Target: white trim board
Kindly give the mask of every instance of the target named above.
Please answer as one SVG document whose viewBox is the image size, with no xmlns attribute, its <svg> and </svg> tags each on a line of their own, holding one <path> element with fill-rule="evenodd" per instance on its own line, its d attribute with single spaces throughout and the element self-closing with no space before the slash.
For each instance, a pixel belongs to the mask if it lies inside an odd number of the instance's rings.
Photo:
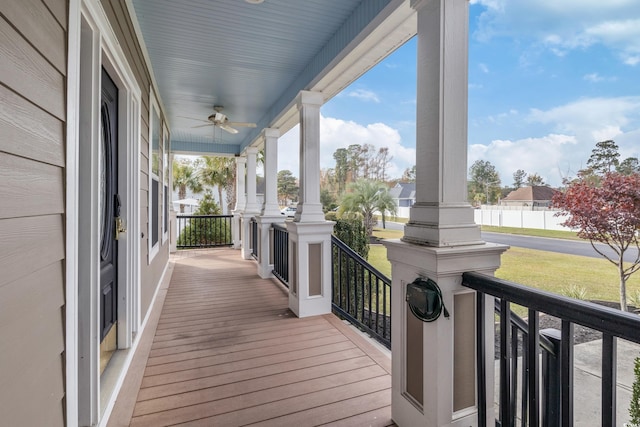
<svg viewBox="0 0 640 427">
<path fill-rule="evenodd" d="M 119 241 L 119 293 L 123 296 L 118 302 L 118 348 L 130 348 L 135 345 L 134 334 L 140 330 L 140 261 L 139 186 L 140 164 L 141 92 L 131 68 L 100 3 L 92 0 L 69 0 L 67 104 L 66 239 L 66 341 L 65 346 L 66 392 L 66 426 L 95 425 L 101 420 L 101 410 L 111 405 L 118 389 L 112 388 L 109 396 L 102 396 L 108 403 L 100 408 L 101 380 L 99 369 L 99 241 L 98 230 L 99 216 L 97 199 L 99 166 L 101 67 L 107 70 L 119 89 L 118 114 L 119 121 L 118 136 L 119 153 L 118 162 L 122 212 L 129 230 Z M 122 374 L 126 373 L 126 366 L 115 366 Z"/>
</svg>

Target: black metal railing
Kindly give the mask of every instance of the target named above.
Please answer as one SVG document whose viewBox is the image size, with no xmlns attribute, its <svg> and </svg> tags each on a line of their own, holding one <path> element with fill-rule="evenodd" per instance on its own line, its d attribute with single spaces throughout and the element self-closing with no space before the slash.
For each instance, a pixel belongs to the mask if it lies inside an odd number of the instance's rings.
<svg viewBox="0 0 640 427">
<path fill-rule="evenodd" d="M 368 333 L 387 347 L 391 347 L 391 280 L 372 266 L 358 254 L 337 238 L 332 235 L 332 302 L 334 311 Z"/>
<path fill-rule="evenodd" d="M 573 384 L 573 354 L 574 324 L 578 324 L 602 333 L 603 340 L 602 349 L 601 426 L 616 426 L 616 338 L 640 343 L 640 317 L 635 315 L 588 302 L 573 299 L 477 273 L 464 273 L 462 284 L 477 291 L 477 313 L 478 325 L 485 325 L 483 320 L 487 309 L 484 296 L 489 295 L 499 299 L 500 330 L 499 379 L 499 415 L 495 425 L 514 426 L 518 417 L 522 426 L 572 426 L 574 413 Z M 486 378 L 486 364 L 494 362 L 485 357 L 488 350 L 484 347 L 486 332 L 482 327 L 477 327 L 477 344 L 478 402 L 480 426 L 486 426 L 486 401 L 494 396 L 486 396 L 486 381 L 493 381 L 493 378 Z M 539 329 L 539 312 L 561 319 L 561 330 L 559 334 L 541 335 Z M 510 309 L 511 302 L 528 308 L 528 323 L 516 317 Z M 519 378 L 518 359 L 521 355 L 521 372 Z M 518 336 L 521 336 L 521 349 L 518 351 Z M 518 381 L 522 385 L 519 394 L 517 388 Z M 540 350 L 543 356 L 540 363 L 539 354 Z"/>
<path fill-rule="evenodd" d="M 273 263 L 274 267 L 272 272 L 276 278 L 278 278 L 287 288 L 289 282 L 288 271 L 289 233 L 285 227 L 274 223 L 272 224 L 273 232 Z"/>
<path fill-rule="evenodd" d="M 251 246 L 251 256 L 257 260 L 259 255 L 258 240 L 258 227 L 257 222 L 255 217 L 252 217 L 250 221 Z"/>
<path fill-rule="evenodd" d="M 177 215 L 177 222 L 178 233 L 177 244 L 177 249 L 198 248 L 202 248 L 232 245 L 232 215 Z"/>
</svg>

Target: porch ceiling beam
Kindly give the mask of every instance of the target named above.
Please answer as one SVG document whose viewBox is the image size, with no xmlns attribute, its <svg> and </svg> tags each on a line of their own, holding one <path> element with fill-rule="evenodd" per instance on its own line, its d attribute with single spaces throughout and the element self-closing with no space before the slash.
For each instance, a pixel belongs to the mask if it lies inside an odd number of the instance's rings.
<svg viewBox="0 0 640 427">
<path fill-rule="evenodd" d="M 198 155 L 214 155 L 218 156 L 226 154 L 230 156 L 235 156 L 240 154 L 240 146 L 235 144 L 224 144 L 204 141 L 182 140 L 176 140 L 172 139 L 171 144 L 171 154 Z"/>
</svg>

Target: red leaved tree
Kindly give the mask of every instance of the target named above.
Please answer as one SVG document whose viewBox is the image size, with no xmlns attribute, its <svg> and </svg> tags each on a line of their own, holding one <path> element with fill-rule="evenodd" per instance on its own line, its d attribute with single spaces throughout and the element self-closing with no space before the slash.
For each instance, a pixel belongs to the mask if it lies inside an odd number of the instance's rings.
<svg viewBox="0 0 640 427">
<path fill-rule="evenodd" d="M 562 210 L 556 216 L 569 216 L 564 225 L 578 230 L 578 236 L 589 240 L 596 251 L 617 267 L 619 275 L 620 297 L 621 310 L 627 311 L 626 294 L 626 282 L 632 274 L 640 270 L 640 255 L 630 262 L 624 262 L 624 256 L 628 249 L 634 247 L 640 250 L 640 174 L 625 175 L 614 172 L 605 174 L 599 184 L 585 180 L 576 181 L 570 184 L 564 193 L 559 193 L 554 196 L 553 202 L 554 206 Z M 593 242 L 600 242 L 606 244 L 615 252 L 616 256 L 610 256 L 604 253 L 595 246 Z"/>
</svg>

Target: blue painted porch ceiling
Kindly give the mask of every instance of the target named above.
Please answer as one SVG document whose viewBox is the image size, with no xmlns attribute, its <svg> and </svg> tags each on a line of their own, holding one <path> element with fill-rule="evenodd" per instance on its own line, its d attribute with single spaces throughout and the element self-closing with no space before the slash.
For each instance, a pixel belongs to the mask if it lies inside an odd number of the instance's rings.
<svg viewBox="0 0 640 427">
<path fill-rule="evenodd" d="M 302 89 L 333 57 L 326 58 L 318 64 L 318 57 L 337 54 L 356 35 L 358 31 L 345 31 L 345 27 L 364 27 L 389 0 L 266 0 L 261 4 L 255 5 L 242 0 L 133 0 L 133 5 L 151 61 L 154 73 L 173 134 L 183 140 L 204 141 L 241 146 L 247 145 L 260 129 L 239 128 L 237 136 L 213 127 L 192 128 L 200 123 L 180 116 L 206 119 L 213 111 L 213 105 L 222 105 L 230 121 L 243 122 L 254 122 L 264 126 L 284 107 L 283 100 Z"/>
</svg>

